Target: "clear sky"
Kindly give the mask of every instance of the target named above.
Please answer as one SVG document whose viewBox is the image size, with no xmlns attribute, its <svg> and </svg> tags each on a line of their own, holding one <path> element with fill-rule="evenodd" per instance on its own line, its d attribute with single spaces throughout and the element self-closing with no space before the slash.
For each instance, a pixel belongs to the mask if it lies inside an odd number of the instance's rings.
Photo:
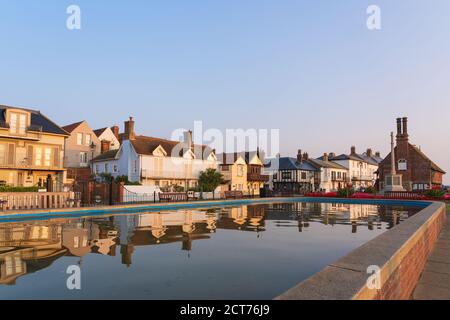
<svg viewBox="0 0 450 320">
<path fill-rule="evenodd" d="M 371 147 L 385 155 L 389 150 L 389 132 L 395 129 L 395 117 L 407 115 L 410 119 L 409 129 L 412 141 L 446 170 L 450 172 L 450 150 L 447 142 L 450 138 L 450 0 L 349 0 L 341 1 L 319 0 L 129 0 L 69 0 L 0 0 L 0 104 L 20 106 L 39 109 L 59 124 L 63 125 L 85 119 L 95 128 L 122 123 L 131 114 L 136 117 L 138 133 L 168 138 L 175 128 L 191 128 L 195 120 L 202 120 L 206 128 L 233 128 L 280 129 L 282 154 L 295 156 L 298 148 L 318 157 L 325 152 L 348 153 L 351 145 L 356 145 L 359 152 Z M 366 27 L 366 9 L 371 3 L 380 6 L 382 15 L 382 31 L 369 31 Z M 82 30 L 70 31 L 66 28 L 66 8 L 72 4 L 80 5 L 82 12 Z M 450 183 L 450 173 L 445 182 Z"/>
</svg>

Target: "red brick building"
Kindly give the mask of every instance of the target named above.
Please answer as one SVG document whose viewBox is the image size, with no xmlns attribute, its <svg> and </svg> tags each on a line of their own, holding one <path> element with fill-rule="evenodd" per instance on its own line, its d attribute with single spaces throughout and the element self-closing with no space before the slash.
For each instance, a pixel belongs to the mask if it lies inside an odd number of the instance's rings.
<svg viewBox="0 0 450 320">
<path fill-rule="evenodd" d="M 395 153 L 396 173 L 403 176 L 403 187 L 408 191 L 415 191 L 426 190 L 435 187 L 440 187 L 443 183 L 443 176 L 446 172 L 431 160 L 417 147 L 409 143 L 408 122 L 408 118 L 397 118 L 397 131 Z M 380 189 L 384 188 L 385 177 L 391 173 L 391 153 L 379 164 L 379 173 Z"/>
</svg>

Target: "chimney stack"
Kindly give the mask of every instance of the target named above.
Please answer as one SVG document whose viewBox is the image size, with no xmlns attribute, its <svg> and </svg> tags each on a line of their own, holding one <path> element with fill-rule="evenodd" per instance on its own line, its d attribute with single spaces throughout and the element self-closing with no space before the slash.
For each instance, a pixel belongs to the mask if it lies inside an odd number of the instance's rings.
<svg viewBox="0 0 450 320">
<path fill-rule="evenodd" d="M 351 148 L 351 155 L 355 155 L 356 153 L 356 148 L 357 147 L 353 146 Z"/>
<path fill-rule="evenodd" d="M 113 133 L 117 140 L 119 140 L 119 126 L 118 126 L 114 125 L 116 126 L 111 127 L 111 129 Z"/>
<path fill-rule="evenodd" d="M 192 149 L 193 147 L 193 135 L 192 131 L 189 130 L 184 133 L 184 143 L 186 144 L 186 148 L 188 149 Z"/>
<path fill-rule="evenodd" d="M 402 120 L 401 118 L 397 118 L 397 137 L 401 136 L 402 134 Z"/>
<path fill-rule="evenodd" d="M 324 153 L 323 160 L 323 161 L 328 162 L 329 160 L 328 154 L 326 153 Z"/>
<path fill-rule="evenodd" d="M 309 156 L 307 152 L 306 152 L 304 153 L 303 154 L 303 160 L 306 161 L 309 159 Z"/>
<path fill-rule="evenodd" d="M 106 152 L 110 151 L 111 142 L 106 140 L 102 140 L 101 143 L 101 154 L 105 153 Z"/>
<path fill-rule="evenodd" d="M 131 115 L 129 121 L 125 121 L 125 129 L 124 136 L 123 140 L 135 140 L 135 131 L 134 124 L 135 124 L 134 120 L 132 116 Z"/>
<path fill-rule="evenodd" d="M 303 159 L 302 150 L 298 150 L 297 158 L 297 162 L 300 163 L 304 162 L 303 161 Z"/>
<path fill-rule="evenodd" d="M 381 154 L 378 150 L 375 154 L 376 157 L 381 158 Z"/>
<path fill-rule="evenodd" d="M 408 136 L 408 119 L 409 118 L 405 117 L 402 119 L 403 125 L 403 134 L 405 137 Z"/>
<path fill-rule="evenodd" d="M 373 152 L 372 149 L 368 148 L 370 149 L 367 149 L 366 155 L 369 157 L 372 157 L 373 156 Z"/>
<path fill-rule="evenodd" d="M 334 152 L 330 152 L 329 155 L 329 159 L 332 159 L 336 157 L 336 154 Z"/>
</svg>

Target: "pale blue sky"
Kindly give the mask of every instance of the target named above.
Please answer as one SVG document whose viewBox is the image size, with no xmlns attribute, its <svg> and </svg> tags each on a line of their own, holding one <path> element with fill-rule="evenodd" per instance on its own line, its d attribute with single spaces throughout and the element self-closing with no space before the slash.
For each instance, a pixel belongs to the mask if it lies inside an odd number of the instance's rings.
<svg viewBox="0 0 450 320">
<path fill-rule="evenodd" d="M 281 150 L 283 155 L 295 155 L 299 147 L 317 157 L 324 152 L 347 153 L 353 143 L 362 151 L 369 147 L 387 153 L 389 146 L 389 132 L 395 129 L 395 117 L 409 116 L 412 142 L 418 145 L 443 168 L 450 171 L 450 152 L 448 147 L 450 106 L 450 0 L 349 0 L 341 1 L 319 0 L 170 0 L 151 1 L 63 0 L 0 0 L 0 103 L 39 109 L 61 125 L 85 119 L 95 128 L 121 123 L 131 114 L 135 116 L 139 133 L 167 138 L 175 128 L 192 127 L 195 120 L 202 120 L 206 128 L 281 128 Z M 82 8 L 82 31 L 66 30 L 66 7 L 76 3 Z M 382 12 L 382 30 L 374 32 L 366 28 L 366 7 L 371 4 L 380 5 Z"/>
</svg>

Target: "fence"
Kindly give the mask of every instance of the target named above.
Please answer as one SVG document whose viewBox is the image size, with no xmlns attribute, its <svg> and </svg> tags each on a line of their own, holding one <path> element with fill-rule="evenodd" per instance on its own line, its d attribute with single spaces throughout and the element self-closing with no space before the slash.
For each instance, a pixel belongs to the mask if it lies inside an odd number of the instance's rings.
<svg viewBox="0 0 450 320">
<path fill-rule="evenodd" d="M 42 209 L 73 208 L 80 206 L 81 201 L 79 192 L 33 192 L 31 193 L 0 193 L 0 206 L 3 211 L 19 210 Z"/>
<path fill-rule="evenodd" d="M 427 198 L 423 195 L 418 193 L 412 192 L 408 192 L 402 191 L 404 192 L 397 191 L 399 192 L 385 192 L 384 197 L 384 198 L 391 199 L 397 199 L 416 200 L 421 200 Z"/>
</svg>

